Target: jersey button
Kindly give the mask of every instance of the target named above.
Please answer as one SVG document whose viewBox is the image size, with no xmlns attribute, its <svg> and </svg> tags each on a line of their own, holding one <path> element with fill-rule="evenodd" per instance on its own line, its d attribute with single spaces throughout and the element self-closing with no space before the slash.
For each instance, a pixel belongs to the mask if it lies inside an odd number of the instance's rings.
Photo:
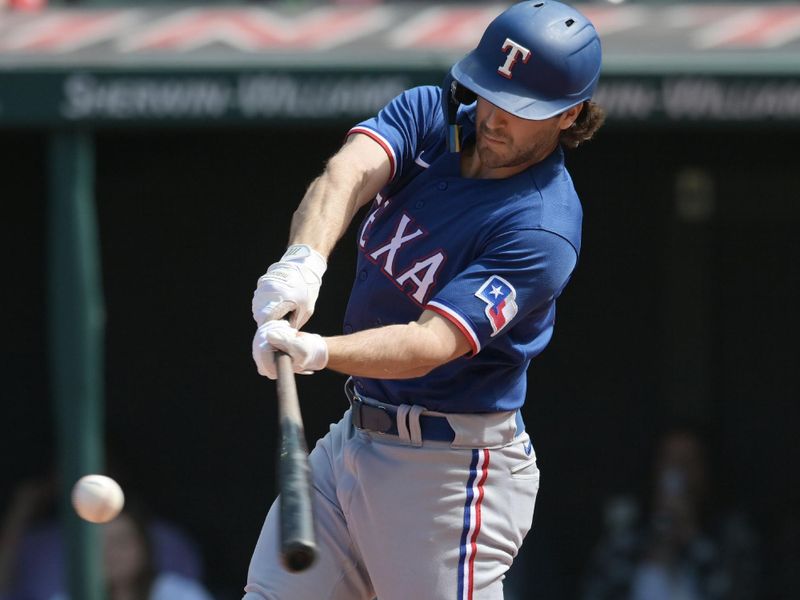
<svg viewBox="0 0 800 600">
<path fill-rule="evenodd" d="M 345 324 L 343 328 L 345 334 L 349 334 L 353 332 L 353 327 L 349 324 Z"/>
<path fill-rule="evenodd" d="M 421 200 L 416 202 L 415 207 L 418 209 L 420 209 L 424 207 L 424 201 Z"/>
<path fill-rule="evenodd" d="M 437 184 L 437 187 L 438 189 L 443 191 L 447 189 L 448 185 L 446 182 L 442 181 Z"/>
<path fill-rule="evenodd" d="M 358 276 L 361 281 L 363 281 L 367 279 L 368 275 L 366 271 L 362 269 L 359 274 Z"/>
</svg>

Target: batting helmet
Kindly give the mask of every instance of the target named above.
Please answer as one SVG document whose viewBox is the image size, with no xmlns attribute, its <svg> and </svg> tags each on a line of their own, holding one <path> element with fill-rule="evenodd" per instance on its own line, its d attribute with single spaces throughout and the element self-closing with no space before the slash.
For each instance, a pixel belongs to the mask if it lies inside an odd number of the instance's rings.
<svg viewBox="0 0 800 600">
<path fill-rule="evenodd" d="M 454 124 L 458 104 L 474 101 L 476 94 L 509 113 L 525 119 L 540 120 L 552 117 L 592 97 L 599 77 L 601 62 L 601 45 L 596 30 L 590 21 L 574 8 L 553 0 L 530 0 L 513 5 L 490 23 L 476 48 L 453 66 L 444 83 L 444 109 L 450 125 Z"/>
</svg>

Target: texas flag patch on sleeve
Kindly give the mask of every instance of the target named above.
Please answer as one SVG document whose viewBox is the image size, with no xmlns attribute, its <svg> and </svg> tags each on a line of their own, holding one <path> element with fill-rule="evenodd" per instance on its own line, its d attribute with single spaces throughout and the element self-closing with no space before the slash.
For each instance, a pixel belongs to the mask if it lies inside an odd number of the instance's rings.
<svg viewBox="0 0 800 600">
<path fill-rule="evenodd" d="M 493 274 L 481 286 L 474 295 L 486 303 L 485 313 L 493 330 L 492 338 L 515 317 L 518 311 L 518 307 L 515 301 L 516 292 L 513 286 L 503 278 Z"/>
</svg>

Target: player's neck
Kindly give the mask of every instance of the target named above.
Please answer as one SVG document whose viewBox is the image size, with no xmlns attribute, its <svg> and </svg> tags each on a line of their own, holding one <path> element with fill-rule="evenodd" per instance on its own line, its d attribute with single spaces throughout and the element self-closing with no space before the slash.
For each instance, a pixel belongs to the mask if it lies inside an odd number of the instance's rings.
<svg viewBox="0 0 800 600">
<path fill-rule="evenodd" d="M 554 148 L 549 149 L 546 153 L 522 164 L 505 167 L 492 167 L 483 163 L 478 152 L 474 141 L 470 141 L 462 150 L 460 158 L 460 164 L 461 176 L 465 178 L 476 179 L 504 179 L 509 178 L 528 169 L 548 156 Z"/>
</svg>

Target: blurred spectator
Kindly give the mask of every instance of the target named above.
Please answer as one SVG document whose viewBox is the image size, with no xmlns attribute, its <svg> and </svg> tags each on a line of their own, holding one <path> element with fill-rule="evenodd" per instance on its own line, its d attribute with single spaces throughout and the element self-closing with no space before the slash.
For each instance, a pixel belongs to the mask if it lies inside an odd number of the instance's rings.
<svg viewBox="0 0 800 600">
<path fill-rule="evenodd" d="M 108 600 L 212 600 L 211 595 L 196 581 L 172 572 L 159 572 L 156 567 L 151 538 L 148 532 L 147 520 L 139 511 L 126 508 L 117 518 L 102 526 L 103 555 L 105 570 L 106 596 Z M 68 600 L 68 596 L 61 592 L 53 596 L 51 600 Z"/>
<path fill-rule="evenodd" d="M 606 530 L 592 557 L 584 587 L 583 600 L 754 600 L 760 597 L 758 588 L 759 570 L 756 536 L 744 516 L 737 512 L 716 516 L 709 501 L 710 489 L 706 452 L 701 438 L 690 429 L 677 429 L 666 434 L 660 441 L 655 463 L 651 505 L 646 515 L 633 498 L 621 497 L 610 501 L 606 510 Z"/>
<path fill-rule="evenodd" d="M 55 478 L 51 476 L 43 479 L 26 481 L 17 486 L 0 526 L 0 600 L 51 600 L 65 589 L 64 547 L 60 523 L 56 516 L 56 493 Z M 171 573 L 183 579 L 200 581 L 202 577 L 202 562 L 198 548 L 182 531 L 171 524 L 160 519 L 149 520 L 147 527 L 148 552 L 157 574 Z"/>
</svg>

